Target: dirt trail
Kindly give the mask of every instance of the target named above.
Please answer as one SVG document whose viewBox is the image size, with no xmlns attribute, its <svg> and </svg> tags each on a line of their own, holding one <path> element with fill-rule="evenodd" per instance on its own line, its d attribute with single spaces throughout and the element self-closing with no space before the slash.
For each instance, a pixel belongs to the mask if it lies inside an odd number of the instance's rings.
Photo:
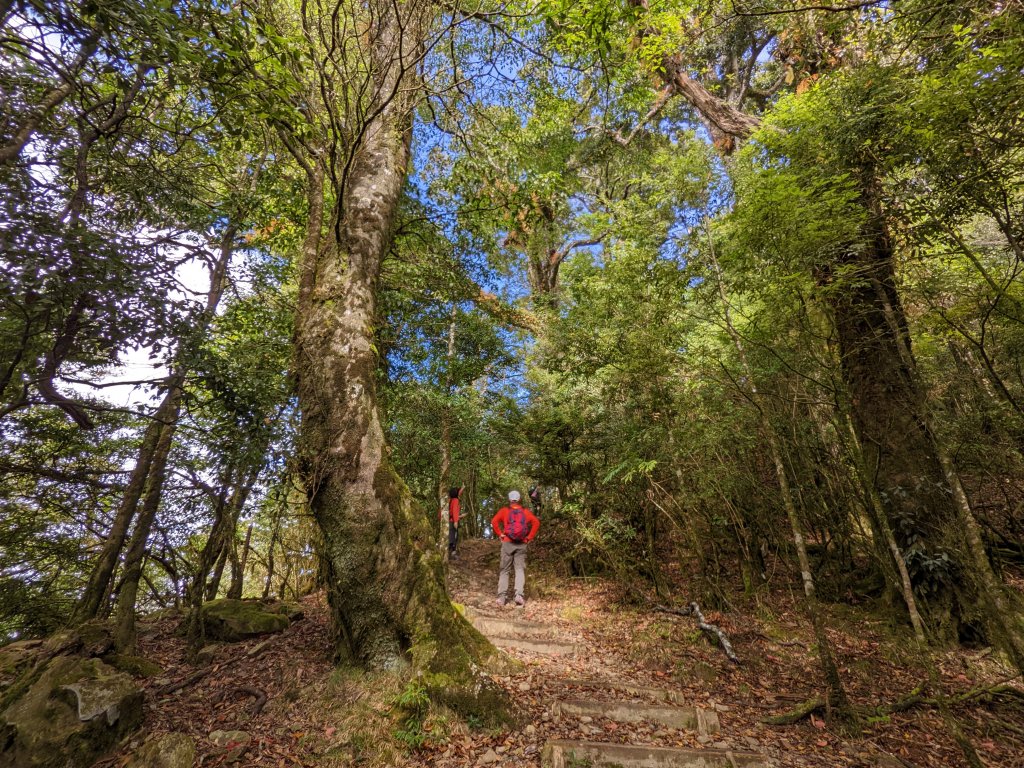
<svg viewBox="0 0 1024 768">
<path fill-rule="evenodd" d="M 520 609 L 494 605 L 499 547 L 495 541 L 466 541 L 449 571 L 451 595 L 478 627 L 523 666 L 513 674 L 497 678 L 525 715 L 521 726 L 499 733 L 441 711 L 431 715 L 413 745 L 399 738 L 395 704 L 405 683 L 401 678 L 336 667 L 331 663 L 329 617 L 321 594 L 305 598 L 306 617 L 281 634 L 218 647 L 201 677 L 188 661 L 176 618 L 141 622 L 141 655 L 162 665 L 163 673 L 141 682 L 147 690 L 145 729 L 99 767 L 121 766 L 147 735 L 181 731 L 196 739 L 199 766 L 227 766 L 227 758 L 209 739 L 215 729 L 247 731 L 252 743 L 236 766 L 408 766 L 412 768 L 463 768 L 487 765 L 540 767 L 546 745 L 551 768 L 598 768 L 603 756 L 618 766 L 727 768 L 757 765 L 874 768 L 949 768 L 966 765 L 934 708 L 918 707 L 867 726 L 861 739 L 845 740 L 814 718 L 784 728 L 759 724 L 765 716 L 778 714 L 819 693 L 817 667 L 808 626 L 786 593 L 773 594 L 770 606 L 725 614 L 707 611 L 708 618 L 726 629 L 743 663 L 736 667 L 686 618 L 624 607 L 622 589 L 605 580 L 572 578 L 563 559 L 542 540 L 532 545 L 527 566 L 527 606 Z M 898 700 L 920 682 L 922 663 L 890 629 L 861 611 L 844 623 L 841 606 L 832 606 L 831 637 L 850 695 L 859 706 Z M 1021 766 L 1019 743 L 996 726 L 1002 722 L 1024 731 L 1024 718 L 1012 699 L 960 706 L 955 712 L 989 767 Z M 997 681 L 1007 673 L 988 651 L 955 649 L 935 656 L 945 693 L 952 694 Z M 580 746 L 578 742 L 645 746 L 646 754 Z M 704 763 L 686 757 L 680 750 L 705 750 Z M 254 690 L 267 701 L 257 712 Z M 179 681 L 187 684 L 169 693 L 163 691 Z"/>
<path fill-rule="evenodd" d="M 526 726 L 506 734 L 476 734 L 420 756 L 419 766 L 493 765 L 562 768 L 577 766 L 748 768 L 755 766 L 952 766 L 964 764 L 954 746 L 924 735 L 942 731 L 932 712 L 908 714 L 902 731 L 888 727 L 851 742 L 827 730 L 817 717 L 786 728 L 762 725 L 764 716 L 778 714 L 816 694 L 816 668 L 809 638 L 805 638 L 799 616 L 785 615 L 771 626 L 789 637 L 768 637 L 755 619 L 745 629 L 731 624 L 726 616 L 713 616 L 728 631 L 744 662 L 736 667 L 688 619 L 621 608 L 621 594 L 608 581 L 569 578 L 564 564 L 535 544 L 527 566 L 527 605 L 523 608 L 495 606 L 499 543 L 479 540 L 465 542 L 450 569 L 449 586 L 454 601 L 466 607 L 467 615 L 485 635 L 524 665 L 521 671 L 498 680 L 526 713 Z M 873 630 L 864 626 L 859 637 L 836 637 L 837 652 L 849 661 L 854 652 L 873 654 L 871 671 L 862 682 L 879 697 L 907 690 L 908 678 L 879 656 Z M 609 745 L 628 745 L 644 749 L 618 749 Z"/>
<path fill-rule="evenodd" d="M 483 750 L 475 762 L 480 764 L 538 766 L 602 765 L 728 768 L 778 765 L 771 757 L 751 752 L 762 745 L 750 736 L 733 739 L 723 735 L 722 720 L 728 721 L 729 706 L 710 695 L 688 697 L 630 655 L 630 645 L 621 645 L 621 638 L 607 637 L 605 598 L 599 585 L 583 580 L 557 579 L 542 562 L 528 564 L 528 604 L 523 608 L 495 605 L 498 542 L 474 541 L 466 543 L 449 571 L 453 600 L 465 606 L 467 616 L 482 633 L 524 665 L 522 671 L 500 681 L 528 713 L 527 726 Z M 711 667 L 701 671 L 706 678 L 716 674 Z M 474 755 L 462 754 L 463 762 Z"/>
</svg>

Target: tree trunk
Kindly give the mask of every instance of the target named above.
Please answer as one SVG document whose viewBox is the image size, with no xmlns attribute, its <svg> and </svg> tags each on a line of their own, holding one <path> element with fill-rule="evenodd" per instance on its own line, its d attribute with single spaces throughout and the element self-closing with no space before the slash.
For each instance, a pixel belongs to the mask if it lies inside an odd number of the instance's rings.
<svg viewBox="0 0 1024 768">
<path fill-rule="evenodd" d="M 828 293 L 835 323 L 844 377 L 851 396 L 851 416 L 865 466 L 874 476 L 874 486 L 892 524 L 901 550 L 940 567 L 911 574 L 920 586 L 928 577 L 927 596 L 919 606 L 935 636 L 955 640 L 962 623 L 973 623 L 1010 652 L 1017 667 L 1024 669 L 1024 637 L 1016 607 L 995 575 L 979 537 L 971 535 L 978 527 L 951 461 L 945 456 L 931 424 L 925 392 L 912 353 L 906 318 L 897 290 L 893 253 L 874 172 L 864 172 L 864 205 L 870 216 L 863 242 L 850 249 L 842 265 L 843 277 L 831 282 Z"/>
<path fill-rule="evenodd" d="M 98 559 L 90 575 L 89 581 L 77 606 L 74 617 L 76 622 L 85 622 L 102 614 L 109 598 L 110 586 L 120 558 L 128 532 L 133 521 L 149 475 L 152 459 L 164 425 L 159 416 L 167 411 L 172 393 L 168 391 L 145 432 L 136 462 Z"/>
<path fill-rule="evenodd" d="M 156 505 L 162 492 L 162 468 L 159 488 L 152 485 L 155 472 L 153 460 L 163 439 L 172 440 L 177 424 L 183 385 L 186 373 L 182 368 L 176 368 L 165 391 L 163 399 L 145 433 L 133 471 L 99 558 L 91 573 L 89 582 L 75 611 L 74 621 L 83 622 L 96 617 L 109 598 L 110 585 L 141 498 L 143 493 L 155 493 Z M 200 330 L 205 330 L 215 313 L 226 286 L 228 272 L 237 234 L 237 227 L 229 224 L 221 239 L 219 257 L 211 272 L 211 284 L 201 322 Z"/>
<path fill-rule="evenodd" d="M 880 534 L 889 552 L 898 575 L 900 591 L 906 605 L 917 642 L 923 645 L 926 639 L 924 623 L 917 606 L 917 602 L 913 590 L 912 580 L 905 558 L 891 527 L 885 507 L 868 471 L 856 432 L 849 418 L 844 413 L 839 417 L 844 421 L 850 434 L 849 452 L 853 458 L 875 529 L 876 535 Z"/>
<path fill-rule="evenodd" d="M 716 277 L 718 290 L 723 304 L 723 319 L 746 376 L 752 402 L 758 410 L 763 431 L 767 439 L 784 506 L 796 549 L 805 596 L 805 604 L 813 629 L 818 647 L 819 663 L 827 691 L 826 703 L 828 716 L 849 727 L 856 727 L 857 718 L 844 689 L 825 628 L 816 594 L 806 543 L 793 492 L 785 466 L 782 444 L 768 414 L 763 411 L 759 403 L 760 398 L 753 371 L 748 361 L 743 340 L 732 322 L 730 308 L 721 269 L 713 250 L 709 245 L 709 253 Z"/>
<path fill-rule="evenodd" d="M 241 599 L 243 593 L 244 583 L 244 574 L 250 550 L 253 525 L 251 522 L 247 529 L 241 556 L 232 558 L 232 578 L 231 583 L 226 596 L 231 599 Z"/>
<path fill-rule="evenodd" d="M 159 507 L 166 471 L 167 462 L 173 442 L 181 402 L 183 377 L 174 373 L 165 406 L 160 412 L 162 427 L 153 456 L 144 499 L 127 551 L 124 564 L 124 575 L 117 599 L 115 614 L 116 624 L 114 640 L 118 651 L 124 653 L 134 653 L 136 641 L 135 615 L 138 587 L 142 572 L 149 535 Z"/>
<path fill-rule="evenodd" d="M 301 451 L 310 509 L 323 534 L 323 551 L 338 659 L 371 668 L 396 669 L 410 661 L 430 672 L 444 673 L 445 685 L 427 684 L 432 694 L 469 708 L 481 705 L 482 690 L 472 666 L 493 657 L 493 647 L 456 613 L 445 591 L 443 564 L 434 545 L 430 518 L 413 504 L 410 493 L 391 467 L 377 406 L 376 385 L 377 362 L 373 336 L 377 305 L 377 285 L 383 258 L 387 252 L 410 157 L 412 112 L 419 95 L 413 76 L 433 5 L 412 0 L 404 4 L 374 3 L 374 33 L 366 43 L 373 68 L 373 109 L 352 155 L 329 241 L 320 246 L 319 223 L 311 218 L 304 247 L 296 325 L 296 377 L 302 421 Z M 461 701 L 452 701 L 456 684 L 462 688 Z M 320 196 L 311 197 L 311 215 Z"/>
<path fill-rule="evenodd" d="M 229 553 L 230 543 L 226 537 L 219 537 L 219 547 L 215 561 L 212 570 L 203 590 L 204 600 L 208 602 L 216 599 Z"/>
<path fill-rule="evenodd" d="M 449 494 L 452 448 L 452 408 L 451 404 L 452 390 L 452 366 L 454 359 L 456 332 L 456 305 L 453 300 L 448 333 L 444 389 L 445 399 L 442 407 L 441 418 L 439 483 L 438 491 L 440 520 L 438 541 L 443 560 L 448 562 L 449 516 Z"/>
<path fill-rule="evenodd" d="M 274 551 L 277 541 L 278 532 L 280 525 L 280 517 L 276 516 L 268 548 L 267 563 L 267 572 L 261 599 L 265 600 L 269 598 L 272 586 L 275 569 L 275 560 Z"/>
</svg>

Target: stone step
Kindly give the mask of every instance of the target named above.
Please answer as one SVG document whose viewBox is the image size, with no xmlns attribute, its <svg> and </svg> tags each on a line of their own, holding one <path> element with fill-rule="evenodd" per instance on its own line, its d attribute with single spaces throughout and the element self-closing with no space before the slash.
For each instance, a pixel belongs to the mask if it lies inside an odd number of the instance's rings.
<svg viewBox="0 0 1024 768">
<path fill-rule="evenodd" d="M 638 698 L 647 698 L 675 704 L 685 703 L 685 698 L 682 693 L 672 690 L 641 686 L 622 681 L 589 679 L 567 679 L 558 682 L 568 687 L 583 688 L 619 692 Z"/>
<path fill-rule="evenodd" d="M 580 647 L 571 643 L 560 642 L 552 640 L 531 639 L 516 637 L 507 637 L 484 635 L 496 646 L 503 649 L 511 649 L 552 656 L 576 656 Z"/>
<path fill-rule="evenodd" d="M 559 633 L 559 629 L 555 626 L 522 620 L 493 617 L 477 614 L 473 615 L 467 614 L 467 617 L 476 629 L 482 634 L 489 637 L 521 637 L 531 639 L 550 639 L 556 637 Z"/>
<path fill-rule="evenodd" d="M 551 709 L 555 715 L 569 715 L 608 719 L 621 723 L 654 722 L 674 729 L 694 730 L 703 735 L 718 733 L 721 729 L 717 713 L 699 708 L 674 706 L 654 705 L 640 703 L 586 700 L 567 700 L 554 702 Z"/>
<path fill-rule="evenodd" d="M 582 765 L 591 768 L 774 768 L 774 761 L 755 753 L 713 749 L 699 750 L 560 740 L 552 740 L 545 745 L 542 755 L 542 768 L 575 768 Z"/>
</svg>

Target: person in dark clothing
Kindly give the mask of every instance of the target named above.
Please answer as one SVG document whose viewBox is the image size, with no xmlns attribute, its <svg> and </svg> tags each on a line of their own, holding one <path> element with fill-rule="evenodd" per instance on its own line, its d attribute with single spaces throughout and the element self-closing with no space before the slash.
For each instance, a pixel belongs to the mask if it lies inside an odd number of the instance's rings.
<svg viewBox="0 0 1024 768">
<path fill-rule="evenodd" d="M 458 530 L 461 508 L 460 496 L 462 489 L 452 487 L 449 492 L 448 517 L 449 525 L 448 548 L 449 557 L 455 557 L 457 548 Z"/>
<path fill-rule="evenodd" d="M 531 486 L 528 492 L 528 496 L 533 506 L 534 513 L 540 513 L 541 509 L 542 499 L 540 489 L 538 486 Z"/>
</svg>

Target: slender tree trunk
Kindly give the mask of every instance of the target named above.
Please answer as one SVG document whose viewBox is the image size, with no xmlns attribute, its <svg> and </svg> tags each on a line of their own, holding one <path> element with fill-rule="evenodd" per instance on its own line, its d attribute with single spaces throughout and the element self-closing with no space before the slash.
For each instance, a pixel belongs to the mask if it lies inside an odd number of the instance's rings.
<svg viewBox="0 0 1024 768">
<path fill-rule="evenodd" d="M 181 390 L 186 372 L 179 367 L 172 375 L 160 405 L 146 430 L 134 468 L 103 548 L 90 576 L 89 582 L 77 607 L 74 618 L 79 623 L 96 617 L 108 600 L 110 586 L 130 528 L 136 514 L 143 493 L 155 493 L 156 505 L 162 492 L 162 473 L 159 487 L 153 487 L 154 457 L 162 440 L 172 440 L 180 410 Z M 222 238 L 219 257 L 211 273 L 211 283 L 201 326 L 204 330 L 213 318 L 226 286 L 227 276 L 238 227 L 228 226 Z"/>
<path fill-rule="evenodd" d="M 267 565 L 267 573 L 261 598 L 265 600 L 269 598 L 275 571 L 275 558 L 274 551 L 277 541 L 278 530 L 280 523 L 279 517 L 275 522 L 268 548 Z"/>
<path fill-rule="evenodd" d="M 278 587 L 277 596 L 278 600 L 284 600 L 286 596 L 286 592 L 288 584 L 293 568 L 293 559 L 285 555 L 285 569 L 283 577 Z"/>
<path fill-rule="evenodd" d="M 229 557 L 230 543 L 226 537 L 220 537 L 218 553 L 211 572 L 203 590 L 204 596 L 204 600 L 208 602 L 216 599 L 220 586 L 225 566 Z"/>
<path fill-rule="evenodd" d="M 881 534 L 898 574 L 900 590 L 906 605 L 916 639 L 922 645 L 926 640 L 923 620 L 918 609 L 911 578 L 905 559 L 890 525 L 884 505 L 875 488 L 868 470 L 864 462 L 864 457 L 852 423 L 845 414 L 840 417 L 845 421 L 850 435 L 850 450 L 867 502 L 871 507 L 875 530 Z"/>
<path fill-rule="evenodd" d="M 251 538 L 254 524 L 250 523 L 247 529 L 243 545 L 241 556 L 239 557 L 236 552 L 231 561 L 232 569 L 232 580 L 226 596 L 231 599 L 241 599 L 243 593 L 244 583 L 244 574 L 250 550 Z"/>
<path fill-rule="evenodd" d="M 134 518 L 149 475 L 153 456 L 164 425 L 160 419 L 160 414 L 169 412 L 172 393 L 169 389 L 146 429 L 133 470 L 98 559 L 90 575 L 88 583 L 76 609 L 75 618 L 76 622 L 83 622 L 96 617 L 102 613 L 109 597 L 109 591 L 129 529 Z"/>
<path fill-rule="evenodd" d="M 442 407 L 441 418 L 439 485 L 438 492 L 440 516 L 439 534 L 438 541 L 443 560 L 448 563 L 449 516 L 448 512 L 452 447 L 452 367 L 454 360 L 456 333 L 456 305 L 453 301 L 451 309 L 447 343 L 445 379 L 444 383 L 445 399 Z"/>
<path fill-rule="evenodd" d="M 145 496 L 125 558 L 124 576 L 116 604 L 115 646 L 122 652 L 133 652 L 136 644 L 135 615 L 138 586 L 144 562 L 147 541 L 158 511 L 162 495 L 167 463 L 177 426 L 185 377 L 183 369 L 172 372 L 171 381 L 162 414 L 158 421 L 162 424 L 147 476 Z M 226 286 L 228 270 L 237 234 L 237 227 L 229 224 L 222 237 L 219 257 L 211 273 L 211 283 L 201 325 L 204 330 L 212 320 Z"/>
<path fill-rule="evenodd" d="M 709 245 L 709 255 L 716 274 L 717 285 L 723 306 L 723 318 L 728 332 L 733 342 L 747 378 L 751 399 L 760 413 L 762 430 L 767 439 L 784 506 L 797 553 L 805 596 L 805 604 L 814 631 L 818 649 L 819 662 L 827 691 L 827 708 L 829 716 L 848 726 L 856 726 L 857 718 L 843 687 L 816 596 L 816 592 L 804 535 L 794 496 L 785 467 L 783 449 L 774 425 L 758 403 L 760 396 L 756 384 L 753 370 L 748 361 L 744 344 L 741 336 L 733 324 L 722 272 L 713 250 Z"/>
<path fill-rule="evenodd" d="M 124 573 L 115 609 L 116 626 L 114 639 L 116 648 L 123 653 L 134 653 L 136 640 L 135 623 L 135 612 L 139 581 L 142 573 L 148 538 L 159 507 L 166 471 L 167 462 L 171 448 L 178 418 L 182 393 L 182 377 L 174 373 L 166 410 L 160 420 L 163 424 L 153 456 L 144 500 L 125 556 Z"/>
</svg>

